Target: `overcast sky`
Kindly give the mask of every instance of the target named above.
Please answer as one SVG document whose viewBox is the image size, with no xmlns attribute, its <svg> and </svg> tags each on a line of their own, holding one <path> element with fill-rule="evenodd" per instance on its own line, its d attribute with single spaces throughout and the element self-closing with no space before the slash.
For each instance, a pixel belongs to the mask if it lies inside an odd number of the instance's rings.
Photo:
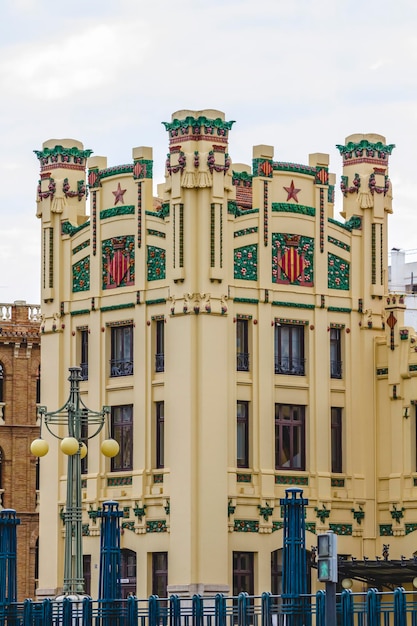
<svg viewBox="0 0 417 626">
<path fill-rule="evenodd" d="M 107 156 L 109 166 L 131 162 L 133 147 L 147 145 L 154 147 L 154 183 L 162 182 L 168 138 L 161 121 L 169 121 L 176 110 L 213 108 L 224 111 L 227 120 L 237 120 L 230 135 L 231 160 L 251 164 L 252 146 L 263 143 L 275 146 L 275 159 L 308 164 L 308 153 L 330 153 L 330 171 L 337 173 L 336 218 L 341 208 L 340 178 L 342 161 L 335 147 L 352 133 L 379 133 L 396 146 L 390 159 L 390 177 L 393 185 L 394 213 L 390 218 L 389 248 L 417 249 L 416 163 L 417 115 L 417 1 L 411 0 L 216 0 L 73 0 L 64 3 L 49 0 L 0 0 L 0 176 L 2 225 L 0 303 L 24 300 L 33 304 L 40 301 L 40 223 L 35 216 L 35 200 L 39 169 L 34 151 L 50 138 L 74 137 L 97 155 Z"/>
</svg>

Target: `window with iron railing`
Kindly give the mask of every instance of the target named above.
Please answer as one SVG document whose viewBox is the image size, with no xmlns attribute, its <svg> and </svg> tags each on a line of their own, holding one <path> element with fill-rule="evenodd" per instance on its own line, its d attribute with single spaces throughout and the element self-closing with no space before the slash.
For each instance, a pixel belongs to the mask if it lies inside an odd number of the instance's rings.
<svg viewBox="0 0 417 626">
<path fill-rule="evenodd" d="M 330 372 L 331 378 L 336 379 L 341 379 L 342 377 L 341 342 L 341 329 L 337 328 L 330 328 Z"/>
<path fill-rule="evenodd" d="M 111 349 L 110 372 L 111 377 L 127 376 L 133 374 L 133 324 L 117 326 L 111 328 Z"/>
<path fill-rule="evenodd" d="M 81 377 L 83 381 L 88 380 L 88 329 L 82 329 L 80 332 L 80 357 Z"/>
<path fill-rule="evenodd" d="M 111 413 L 111 435 L 119 444 L 120 449 L 116 457 L 111 459 L 111 471 L 125 471 L 133 469 L 133 405 L 112 406 Z"/>
<path fill-rule="evenodd" d="M 275 326 L 274 336 L 275 360 L 275 374 L 281 374 L 303 376 L 305 375 L 304 333 L 304 325 L 298 324 L 281 324 Z"/>
<path fill-rule="evenodd" d="M 164 351 L 165 319 L 159 319 L 155 321 L 155 372 L 164 372 Z"/>
<path fill-rule="evenodd" d="M 236 366 L 237 371 L 246 371 L 246 372 L 250 370 L 249 355 L 248 327 L 248 319 L 236 319 L 236 357 L 237 361 Z"/>
</svg>

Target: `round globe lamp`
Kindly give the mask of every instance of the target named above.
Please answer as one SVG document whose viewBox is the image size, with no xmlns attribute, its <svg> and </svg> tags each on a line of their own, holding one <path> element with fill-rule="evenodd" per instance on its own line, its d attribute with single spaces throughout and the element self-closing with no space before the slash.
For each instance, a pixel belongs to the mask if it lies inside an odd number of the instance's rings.
<svg viewBox="0 0 417 626">
<path fill-rule="evenodd" d="M 69 456 L 72 456 L 78 452 L 79 448 L 79 443 L 77 439 L 73 437 L 66 437 L 62 439 L 60 446 L 63 453 Z"/>
<path fill-rule="evenodd" d="M 44 456 L 48 453 L 49 449 L 49 443 L 41 438 L 36 438 L 31 444 L 30 449 L 32 454 L 37 457 L 42 457 Z"/>
<path fill-rule="evenodd" d="M 101 451 L 103 455 L 109 458 L 116 457 L 119 452 L 120 447 L 117 441 L 113 439 L 107 439 L 102 442 L 101 447 Z"/>
</svg>

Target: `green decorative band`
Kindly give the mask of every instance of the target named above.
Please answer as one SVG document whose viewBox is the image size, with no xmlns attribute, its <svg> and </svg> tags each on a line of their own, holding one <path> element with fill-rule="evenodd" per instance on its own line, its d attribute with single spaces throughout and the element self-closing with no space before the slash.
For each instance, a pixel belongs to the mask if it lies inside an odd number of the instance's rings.
<svg viewBox="0 0 417 626">
<path fill-rule="evenodd" d="M 80 150 L 76 147 L 69 148 L 65 148 L 61 145 L 57 145 L 53 148 L 46 148 L 42 151 L 33 150 L 39 160 L 43 159 L 47 159 L 51 157 L 56 157 L 61 156 L 61 161 L 64 162 L 71 158 L 76 160 L 89 158 L 93 152 L 92 150 Z"/>
<path fill-rule="evenodd" d="M 343 307 L 339 307 L 329 306 L 328 309 L 328 311 L 332 312 L 351 313 L 352 311 L 352 309 Z"/>
<path fill-rule="evenodd" d="M 112 305 L 100 307 L 100 311 L 104 312 L 107 311 L 119 310 L 123 309 L 134 308 L 136 304 L 132 303 L 126 303 L 124 304 Z"/>
<path fill-rule="evenodd" d="M 99 170 L 99 175 L 100 179 L 106 178 L 114 176 L 128 173 L 132 173 L 134 165 L 132 164 L 124 164 L 101 170 Z"/>
<path fill-rule="evenodd" d="M 162 484 L 163 482 L 164 475 L 162 474 L 154 474 L 153 479 L 154 484 Z"/>
<path fill-rule="evenodd" d="M 337 323 L 330 323 L 329 326 L 332 329 L 343 329 L 345 328 L 345 324 Z"/>
<path fill-rule="evenodd" d="M 107 482 L 107 486 L 109 487 L 122 486 L 127 486 L 132 485 L 132 476 L 125 476 L 123 477 L 108 477 Z"/>
<path fill-rule="evenodd" d="M 376 369 L 376 375 L 379 376 L 387 376 L 388 374 L 388 367 L 384 367 L 384 368 L 381 367 Z"/>
<path fill-rule="evenodd" d="M 358 143 L 350 142 L 345 145 L 336 145 L 341 155 L 351 157 L 354 152 L 354 156 L 358 157 L 362 156 L 364 151 L 366 152 L 366 156 L 374 156 L 374 152 L 378 153 L 378 156 L 387 155 L 391 154 L 395 144 L 391 144 L 385 145 L 380 142 L 372 143 L 367 140 L 362 140 Z"/>
<path fill-rule="evenodd" d="M 122 529 L 133 531 L 135 530 L 134 525 L 135 527 L 135 522 L 133 521 L 123 521 L 121 525 Z"/>
<path fill-rule="evenodd" d="M 132 205 L 124 205 L 126 206 L 114 207 L 100 211 L 100 219 L 102 220 L 114 217 L 119 217 L 125 215 L 131 215 L 135 213 L 135 207 Z"/>
<path fill-rule="evenodd" d="M 299 173 L 304 174 L 315 177 L 316 173 L 316 168 L 311 166 L 306 166 L 301 164 L 282 162 L 273 162 L 273 169 L 276 171 L 281 171 Z"/>
<path fill-rule="evenodd" d="M 82 259 L 81 259 L 72 266 L 72 292 L 74 293 L 86 291 L 89 291 L 90 287 L 90 257 L 89 255 Z"/>
<path fill-rule="evenodd" d="M 90 313 L 90 310 L 88 309 L 80 309 L 82 310 L 71 311 L 70 314 L 72 316 L 88 314 Z"/>
<path fill-rule="evenodd" d="M 405 526 L 405 534 L 407 535 L 417 530 L 417 523 L 406 523 Z"/>
<path fill-rule="evenodd" d="M 164 203 L 158 211 L 148 211 L 150 210 L 145 211 L 145 215 L 151 216 L 152 217 L 156 217 L 163 220 L 165 219 L 165 217 L 169 216 L 169 203 Z"/>
<path fill-rule="evenodd" d="M 352 524 L 342 524 L 330 523 L 329 526 L 329 530 L 332 530 L 335 534 L 340 535 L 352 535 Z"/>
<path fill-rule="evenodd" d="M 286 485 L 309 485 L 309 480 L 307 476 L 297 476 L 285 475 L 279 474 L 281 475 L 275 475 L 275 484 Z"/>
<path fill-rule="evenodd" d="M 156 533 L 167 532 L 166 520 L 151 520 L 146 522 L 146 531 L 147 533 L 151 533 L 156 532 Z"/>
<path fill-rule="evenodd" d="M 302 205 L 296 205 L 288 203 L 272 203 L 272 212 L 284 212 L 301 214 L 313 217 L 315 216 L 315 208 L 313 207 Z"/>
<path fill-rule="evenodd" d="M 379 525 L 379 532 L 380 536 L 392 536 L 393 534 L 392 528 L 392 524 L 383 524 Z"/>
<path fill-rule="evenodd" d="M 143 159 L 139 159 L 135 161 L 133 168 L 133 176 L 135 180 L 152 179 L 153 175 L 153 160 Z"/>
<path fill-rule="evenodd" d="M 349 252 L 350 250 L 350 246 L 347 244 L 341 241 L 330 236 L 328 236 L 328 242 L 333 244 Z"/>
<path fill-rule="evenodd" d="M 252 186 L 252 175 L 246 172 L 237 172 L 233 171 L 232 174 L 232 180 L 234 185 L 238 184 L 236 183 L 242 182 L 247 183 L 248 187 Z"/>
<path fill-rule="evenodd" d="M 309 304 L 297 303 L 282 301 L 273 301 L 270 303 L 274 306 L 290 307 L 304 309 L 314 309 L 316 305 L 312 304 Z"/>
<path fill-rule="evenodd" d="M 409 370 L 410 372 L 414 372 L 417 371 L 417 364 L 412 364 L 410 365 L 409 366 Z"/>
<path fill-rule="evenodd" d="M 237 320 L 248 320 L 248 321 L 253 319 L 253 316 L 251 315 L 237 314 L 236 317 Z"/>
<path fill-rule="evenodd" d="M 74 255 L 77 253 L 90 245 L 90 239 L 87 239 L 87 240 L 77 246 L 72 250 L 72 254 Z"/>
<path fill-rule="evenodd" d="M 361 230 L 362 226 L 362 218 L 359 216 L 352 216 L 350 219 L 345 222 L 345 226 L 351 231 L 355 229 Z"/>
<path fill-rule="evenodd" d="M 162 123 L 167 131 L 180 131 L 183 135 L 187 133 L 190 127 L 198 131 L 204 126 L 205 133 L 209 134 L 213 133 L 215 129 L 222 133 L 231 129 L 235 121 L 225 121 L 220 118 L 210 119 L 204 116 L 200 116 L 197 118 L 188 115 L 185 119 L 175 119 L 170 122 L 162 122 Z"/>
<path fill-rule="evenodd" d="M 87 481 L 86 479 L 82 479 L 81 482 L 81 486 L 83 489 L 87 487 Z"/>
<path fill-rule="evenodd" d="M 67 235 L 72 236 L 90 225 L 90 221 L 88 219 L 85 223 L 79 226 L 75 226 L 71 225 L 69 221 L 61 223 L 61 231 L 62 235 Z"/>
<path fill-rule="evenodd" d="M 342 223 L 332 218 L 328 218 L 328 222 L 345 230 L 349 232 L 351 232 L 352 228 L 346 223 Z"/>
<path fill-rule="evenodd" d="M 163 232 L 151 229 L 147 229 L 147 234 L 150 235 L 162 238 L 164 238 L 167 236 Z"/>
<path fill-rule="evenodd" d="M 252 475 L 247 473 L 247 474 L 238 473 L 236 478 L 238 483 L 251 483 L 252 479 Z"/>
<path fill-rule="evenodd" d="M 341 478 L 331 478 L 331 487 L 344 487 L 345 485 L 345 479 Z"/>
<path fill-rule="evenodd" d="M 234 298 L 233 301 L 234 302 L 246 303 L 251 304 L 258 304 L 260 300 L 256 299 L 246 298 Z"/>
<path fill-rule="evenodd" d="M 316 534 L 316 523 L 314 522 L 306 522 L 305 525 L 305 530 L 313 533 Z"/>
<path fill-rule="evenodd" d="M 235 232 L 234 233 L 234 238 L 239 237 L 250 234 L 257 233 L 258 231 L 258 227 L 254 227 L 247 228 L 239 230 Z"/>
<path fill-rule="evenodd" d="M 259 208 L 245 209 L 240 209 L 235 201 L 228 201 L 228 213 L 233 215 L 237 218 L 245 215 L 259 213 Z"/>
<path fill-rule="evenodd" d="M 133 324 L 133 320 L 124 320 L 120 321 L 106 322 L 106 326 L 109 327 L 117 327 L 131 325 Z"/>
<path fill-rule="evenodd" d="M 283 528 L 284 525 L 282 521 L 273 521 L 272 526 L 272 532 L 274 532 Z"/>
<path fill-rule="evenodd" d="M 275 323 L 282 324 L 301 325 L 307 325 L 310 323 L 306 320 L 299 320 L 283 318 L 275 318 Z"/>
<path fill-rule="evenodd" d="M 259 530 L 259 522 L 254 520 L 235 520 L 234 523 L 234 531 L 237 532 L 253 532 L 257 533 Z"/>
<path fill-rule="evenodd" d="M 146 300 L 145 303 L 147 305 L 162 304 L 166 303 L 166 299 L 164 298 L 158 298 L 160 299 L 156 299 Z"/>
</svg>

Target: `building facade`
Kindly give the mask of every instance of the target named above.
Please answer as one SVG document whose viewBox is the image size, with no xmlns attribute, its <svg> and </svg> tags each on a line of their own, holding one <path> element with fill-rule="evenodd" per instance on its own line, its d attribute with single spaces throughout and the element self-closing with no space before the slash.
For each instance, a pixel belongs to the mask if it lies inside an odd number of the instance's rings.
<svg viewBox="0 0 417 626">
<path fill-rule="evenodd" d="M 415 250 L 408 251 L 395 248 L 392 248 L 390 252 L 389 279 L 389 292 L 396 293 L 405 294 L 405 302 L 406 306 L 405 319 L 406 324 L 415 328 L 417 327 L 417 261 L 407 261 L 407 257 L 415 258 Z"/>
<path fill-rule="evenodd" d="M 25 301 L 18 301 L 13 304 L 0 304 L 0 501 L 0 507 L 15 510 L 20 521 L 17 531 L 18 548 L 17 553 L 17 567 L 18 601 L 34 595 L 37 580 L 38 504 L 38 469 L 37 460 L 28 452 L 31 442 L 38 432 L 36 406 L 39 401 L 40 381 L 40 306 L 27 305 Z"/>
<path fill-rule="evenodd" d="M 255 145 L 251 166 L 232 163 L 228 148 L 232 125 L 219 110 L 178 111 L 166 125 L 169 146 L 164 183 L 158 186 L 158 200 L 153 197 L 152 148 L 134 148 L 131 163 L 113 167 L 75 140 L 47 141 L 37 155 L 41 166 L 36 208 L 42 227 L 42 400 L 50 412 L 62 406 L 68 396 L 68 367 L 81 365 L 81 398 L 90 409 L 111 406 L 111 434 L 120 444 L 120 454 L 110 461 L 101 455 L 98 441 L 91 439 L 82 474 L 84 561 L 92 595 L 97 588 L 99 549 L 97 511 L 107 499 L 117 500 L 123 510 L 122 535 L 123 587 L 141 597 L 154 593 L 202 594 L 280 591 L 282 524 L 280 500 L 289 485 L 301 486 L 307 499 L 307 547 L 315 545 L 317 533 L 331 528 L 339 535 L 339 552 L 348 558 L 381 555 L 387 544 L 393 559 L 417 550 L 417 456 L 416 443 L 417 359 L 415 330 L 405 326 L 403 296 L 388 294 L 387 216 L 392 212 L 392 192 L 387 165 L 393 147 L 379 135 L 351 135 L 339 149 L 343 162 L 343 221 L 333 218 L 335 176 L 329 172 L 328 154 L 310 154 L 307 166 L 275 160 L 272 146 Z M 56 593 L 62 586 L 66 459 L 53 442 L 41 465 L 39 597 Z M 88 187 L 90 211 L 85 210 Z"/>
</svg>

